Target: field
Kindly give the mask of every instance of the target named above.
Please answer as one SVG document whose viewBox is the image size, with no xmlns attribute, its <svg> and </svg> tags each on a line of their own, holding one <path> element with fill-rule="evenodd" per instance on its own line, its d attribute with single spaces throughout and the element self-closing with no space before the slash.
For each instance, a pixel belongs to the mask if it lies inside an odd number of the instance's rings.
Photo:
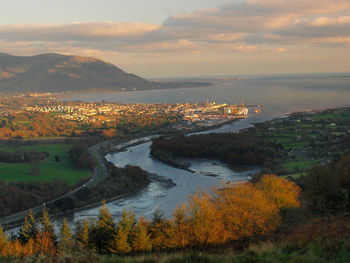
<svg viewBox="0 0 350 263">
<path fill-rule="evenodd" d="M 306 161 L 292 161 L 283 163 L 281 166 L 283 170 L 287 170 L 288 172 L 292 172 L 296 170 L 304 170 L 313 166 L 320 164 L 320 160 L 308 160 Z"/>
<path fill-rule="evenodd" d="M 280 166 L 275 172 L 277 173 L 299 176 L 301 172 L 305 172 L 311 167 L 330 162 L 336 156 L 344 153 L 344 138 L 350 137 L 350 108 L 339 108 L 327 110 L 321 112 L 297 113 L 285 119 L 277 120 L 260 125 L 259 135 L 263 138 L 267 138 L 276 143 L 280 144 L 283 152 L 279 160 Z"/>
<path fill-rule="evenodd" d="M 42 145 L 24 146 L 20 148 L 27 151 L 35 149 L 40 152 L 43 151 L 49 153 L 49 157 L 40 163 L 40 175 L 34 176 L 28 175 L 32 164 L 22 163 L 0 163 L 0 180 L 3 180 L 7 182 L 30 181 L 51 181 L 55 179 L 60 179 L 66 181 L 69 185 L 73 185 L 82 179 L 90 176 L 90 171 L 85 170 L 74 167 L 68 153 L 69 151 L 70 145 L 66 144 L 50 144 L 46 145 Z M 1 150 L 6 151 L 13 151 L 16 149 L 12 147 L 2 147 Z M 59 162 L 55 162 L 55 156 L 59 156 Z"/>
</svg>

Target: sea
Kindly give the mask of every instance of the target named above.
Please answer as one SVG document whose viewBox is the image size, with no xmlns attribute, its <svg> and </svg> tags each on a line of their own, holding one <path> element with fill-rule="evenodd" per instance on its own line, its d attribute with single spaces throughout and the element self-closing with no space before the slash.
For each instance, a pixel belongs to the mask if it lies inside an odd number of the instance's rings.
<svg viewBox="0 0 350 263">
<path fill-rule="evenodd" d="M 157 90 L 148 90 L 116 92 L 84 93 L 74 93 L 65 98 L 67 100 L 78 100 L 95 102 L 146 103 L 162 103 L 211 102 L 232 104 L 236 103 L 241 104 L 243 99 L 246 105 L 264 104 L 263 111 L 256 117 L 250 113 L 251 121 L 268 119 L 278 117 L 291 112 L 325 108 L 350 106 L 350 73 L 329 73 L 326 74 L 284 75 L 254 76 L 232 77 L 220 77 L 208 79 L 204 79 L 205 83 L 209 81 L 210 85 L 186 88 L 173 88 Z M 203 79 L 197 79 L 193 78 L 188 81 L 196 81 L 203 82 Z M 168 82 L 180 80 L 165 80 Z"/>
<path fill-rule="evenodd" d="M 228 124 L 206 132 L 235 132 L 241 129 L 251 126 L 255 123 L 285 116 L 292 112 L 350 106 L 350 74 L 311 74 L 307 75 L 263 76 L 253 76 L 237 78 L 221 78 L 205 79 L 212 84 L 193 88 L 183 88 L 142 91 L 90 93 L 82 94 L 75 94 L 68 99 L 88 101 L 134 103 L 170 103 L 203 102 L 207 101 L 219 103 L 238 104 L 243 100 L 246 105 L 264 105 L 262 112 L 257 115 L 252 109 L 246 119 Z M 230 167 L 218 160 L 188 160 L 194 173 L 172 167 L 156 160 L 150 156 L 150 141 L 142 144 L 130 147 L 126 151 L 106 155 L 106 159 L 119 167 L 127 165 L 136 165 L 147 171 L 172 180 L 176 185 L 170 189 L 159 182 L 154 181 L 147 187 L 135 195 L 108 203 L 107 206 L 116 220 L 124 209 L 132 209 L 136 214 L 151 218 L 154 211 L 159 209 L 170 219 L 176 206 L 187 201 L 189 196 L 200 189 L 209 189 L 214 186 L 219 186 L 227 182 L 232 182 L 248 180 L 252 174 L 259 172 L 259 167 L 247 167 L 243 169 L 239 167 Z M 68 219 L 72 222 L 87 217 L 97 218 L 99 207 L 78 212 Z M 204 81 L 202 80 L 191 79 L 191 81 Z M 207 176 L 207 174 L 214 174 L 217 176 Z"/>
</svg>

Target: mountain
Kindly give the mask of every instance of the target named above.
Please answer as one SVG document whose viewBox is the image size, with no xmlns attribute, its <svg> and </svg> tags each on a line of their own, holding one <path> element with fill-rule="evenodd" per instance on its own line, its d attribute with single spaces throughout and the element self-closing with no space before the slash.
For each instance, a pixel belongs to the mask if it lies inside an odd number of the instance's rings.
<svg viewBox="0 0 350 263">
<path fill-rule="evenodd" d="M 0 92 L 56 92 L 71 91 L 94 90 L 122 90 L 145 89 L 152 88 L 156 84 L 136 75 L 127 73 L 113 65 L 94 58 L 74 56 L 69 56 L 51 53 L 25 57 L 19 56 L 15 56 L 8 54 L 0 53 Z"/>
</svg>

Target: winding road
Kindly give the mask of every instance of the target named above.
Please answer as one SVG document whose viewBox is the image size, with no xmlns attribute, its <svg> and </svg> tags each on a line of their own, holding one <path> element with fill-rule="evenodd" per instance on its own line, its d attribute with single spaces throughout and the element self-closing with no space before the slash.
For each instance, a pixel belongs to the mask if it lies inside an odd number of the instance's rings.
<svg viewBox="0 0 350 263">
<path fill-rule="evenodd" d="M 57 198 L 31 208 L 0 218 L 0 224 L 6 227 L 6 225 L 14 224 L 20 221 L 24 220 L 25 215 L 28 214 L 29 210 L 32 209 L 34 213 L 39 213 L 46 204 L 50 204 L 60 199 L 69 197 L 73 195 L 78 191 L 83 188 L 88 187 L 92 187 L 98 183 L 102 179 L 107 176 L 107 168 L 105 164 L 104 157 L 101 156 L 100 148 L 108 142 L 100 142 L 89 149 L 90 153 L 93 157 L 96 162 L 94 173 L 93 177 L 87 182 L 83 185 Z"/>
</svg>

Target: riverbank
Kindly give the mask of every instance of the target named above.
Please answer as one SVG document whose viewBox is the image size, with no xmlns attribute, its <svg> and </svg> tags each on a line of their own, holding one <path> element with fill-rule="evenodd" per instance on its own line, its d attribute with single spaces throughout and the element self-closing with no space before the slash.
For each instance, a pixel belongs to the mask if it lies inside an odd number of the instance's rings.
<svg viewBox="0 0 350 263">
<path fill-rule="evenodd" d="M 104 198 L 97 202 L 94 202 L 76 207 L 74 209 L 70 209 L 65 211 L 51 214 L 51 217 L 57 219 L 73 215 L 74 213 L 83 211 L 93 209 L 102 205 L 102 202 L 108 203 L 130 197 L 139 193 L 143 189 L 148 186 L 152 182 L 158 182 L 164 185 L 168 190 L 176 185 L 171 179 L 168 179 L 158 175 L 145 172 L 148 179 L 146 183 L 141 185 L 135 189 L 126 193 L 122 194 L 115 195 L 108 198 Z M 24 217 L 14 222 L 10 222 L 9 224 L 2 224 L 3 229 L 7 231 L 22 225 L 24 221 Z M 100 185 L 103 188 L 108 187 L 108 183 Z M 40 210 L 35 214 L 40 217 Z M 50 212 L 50 205 L 46 205 Z"/>
<path fill-rule="evenodd" d="M 230 163 L 238 160 L 241 162 L 263 159 L 267 156 L 273 157 L 269 160 L 264 160 L 261 164 L 264 169 L 264 173 L 274 173 L 279 175 L 290 176 L 294 178 L 306 172 L 308 168 L 317 165 L 329 163 L 334 157 L 345 153 L 343 149 L 343 142 L 350 132 L 349 131 L 347 125 L 350 114 L 350 108 L 346 107 L 338 108 L 321 108 L 305 111 L 301 111 L 289 113 L 282 117 L 259 123 L 253 123 L 252 127 L 241 130 L 236 141 L 229 147 L 230 142 L 234 136 L 232 133 L 223 133 L 219 136 L 210 133 L 197 135 L 189 138 L 183 136 L 162 138 L 155 139 L 151 147 L 151 153 L 152 157 L 174 167 L 188 170 L 190 166 L 185 162 L 178 161 L 178 158 L 187 158 L 191 159 L 217 157 L 221 156 L 223 151 L 228 147 L 230 148 L 230 155 L 237 149 L 237 153 L 234 157 L 226 155 L 221 158 L 224 162 Z M 254 140 L 257 141 L 247 148 L 247 143 Z M 226 135 L 227 141 L 222 140 Z M 272 146 L 276 150 L 271 151 Z"/>
<path fill-rule="evenodd" d="M 118 142 L 119 145 L 123 144 L 124 148 L 123 149 L 124 151 L 125 147 L 132 147 L 127 143 L 136 139 L 134 138 L 139 136 L 141 137 L 145 137 L 146 135 L 144 132 L 143 134 L 137 135 L 133 138 L 127 138 L 124 140 L 123 141 L 119 139 Z M 106 152 L 104 149 L 101 149 L 101 154 L 100 152 L 99 156 L 102 156 L 104 160 L 104 157 L 105 153 L 108 153 L 108 148 Z M 148 133 L 148 135 L 156 135 L 162 132 L 160 131 L 162 130 L 158 130 L 156 131 L 151 132 L 153 133 Z M 144 143 L 145 141 L 140 140 L 135 144 L 135 141 L 131 144 L 134 145 L 140 144 Z M 193 133 L 197 131 L 190 131 L 184 132 L 181 134 L 184 134 Z M 217 128 L 218 127 L 211 127 L 211 129 L 206 128 L 205 130 L 209 130 Z M 204 129 L 198 129 L 197 132 L 205 131 L 204 130 Z M 226 124 L 228 123 L 222 123 L 220 126 L 220 127 Z M 276 120 L 278 119 L 274 119 L 274 122 L 280 122 Z M 139 165 L 142 167 L 143 166 L 143 162 Z M 279 118 L 279 120 L 286 119 L 284 118 Z M 168 130 L 166 134 L 170 134 L 168 132 Z M 169 172 L 167 171 L 163 171 L 167 173 Z M 158 170 L 155 172 L 158 173 Z M 172 133 L 173 135 L 176 133 Z M 103 145 L 105 144 L 103 141 Z M 113 141 L 110 142 L 113 143 Z M 228 121 L 231 122 L 233 121 Z M 101 147 L 104 148 L 106 147 Z M 206 176 L 209 177 L 211 176 Z"/>
</svg>

